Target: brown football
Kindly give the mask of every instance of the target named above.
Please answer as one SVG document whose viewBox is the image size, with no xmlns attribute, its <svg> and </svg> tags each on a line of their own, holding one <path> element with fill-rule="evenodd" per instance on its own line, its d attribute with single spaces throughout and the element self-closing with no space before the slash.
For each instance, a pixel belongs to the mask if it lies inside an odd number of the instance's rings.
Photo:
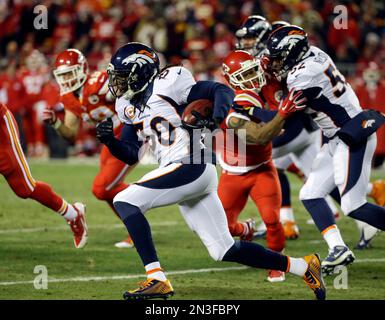
<svg viewBox="0 0 385 320">
<path fill-rule="evenodd" d="M 191 125 L 195 125 L 197 120 L 195 116 L 192 114 L 192 110 L 197 112 L 203 116 L 203 118 L 208 118 L 212 116 L 213 110 L 213 105 L 212 101 L 205 99 L 201 99 L 194 101 L 187 105 L 182 115 L 182 121 L 187 124 Z"/>
</svg>

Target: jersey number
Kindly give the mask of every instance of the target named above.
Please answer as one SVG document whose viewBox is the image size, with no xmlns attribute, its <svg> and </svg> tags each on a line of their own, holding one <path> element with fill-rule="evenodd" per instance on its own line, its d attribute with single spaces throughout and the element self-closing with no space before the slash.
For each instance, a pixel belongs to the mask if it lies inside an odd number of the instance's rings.
<svg viewBox="0 0 385 320">
<path fill-rule="evenodd" d="M 168 121 L 164 118 L 159 116 L 154 118 L 153 118 L 150 123 L 150 127 L 155 133 L 160 144 L 167 147 L 171 146 L 174 143 L 175 139 L 175 127 Z M 139 122 L 139 123 L 134 124 L 136 130 L 139 131 L 143 130 L 143 122 Z M 168 139 L 165 139 L 164 136 L 165 135 L 168 130 Z"/>
<path fill-rule="evenodd" d="M 330 65 L 329 66 L 325 71 L 325 74 L 329 79 L 333 88 L 333 93 L 337 98 L 341 96 L 346 90 L 346 86 L 345 85 L 346 83 L 341 74 L 334 66 Z"/>
</svg>

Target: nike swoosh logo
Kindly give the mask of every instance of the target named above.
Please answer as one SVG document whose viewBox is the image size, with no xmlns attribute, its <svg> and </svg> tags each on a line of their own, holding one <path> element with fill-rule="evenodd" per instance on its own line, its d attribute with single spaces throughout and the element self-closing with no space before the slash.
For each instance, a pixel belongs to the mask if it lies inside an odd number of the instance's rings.
<svg viewBox="0 0 385 320">
<path fill-rule="evenodd" d="M 181 68 L 178 73 L 177 71 L 178 76 L 179 75 L 181 74 Z"/>
</svg>

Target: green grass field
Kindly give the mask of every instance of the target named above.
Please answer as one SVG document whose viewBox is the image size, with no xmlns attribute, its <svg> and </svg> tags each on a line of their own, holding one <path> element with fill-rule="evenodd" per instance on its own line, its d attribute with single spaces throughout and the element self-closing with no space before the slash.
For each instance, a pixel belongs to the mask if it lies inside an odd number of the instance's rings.
<svg viewBox="0 0 385 320">
<path fill-rule="evenodd" d="M 31 200 L 21 200 L 14 195 L 2 177 L 0 181 L 0 299 L 121 299 L 123 291 L 134 286 L 143 279 L 143 269 L 136 251 L 132 249 L 117 249 L 112 244 L 126 236 L 125 229 L 106 204 L 95 199 L 91 193 L 92 180 L 98 169 L 96 164 L 77 164 L 60 162 L 34 163 L 30 166 L 35 178 L 49 183 L 70 202 L 81 200 L 87 204 L 87 214 L 89 229 L 89 242 L 83 250 L 73 248 L 71 233 L 61 217 Z M 153 230 L 153 236 L 162 265 L 168 273 L 176 292 L 174 299 L 313 299 L 313 294 L 299 278 L 288 274 L 285 283 L 270 284 L 266 279 L 266 271 L 240 267 L 236 264 L 212 261 L 200 240 L 187 227 L 175 206 L 151 210 L 147 215 Z M 334 276 L 326 278 L 329 299 L 385 299 L 385 236 L 382 232 L 373 240 L 373 249 L 355 252 L 357 260 L 348 270 L 348 289 L 337 289 L 333 288 Z M 300 183 L 295 177 L 291 177 L 295 211 L 301 234 L 300 239 L 287 242 L 286 254 L 300 256 L 317 251 L 323 257 L 327 254 L 327 248 L 315 226 L 307 225 L 308 215 L 297 199 Z M 344 217 L 338 222 L 346 243 L 353 247 L 358 239 L 358 232 L 353 220 Z M 36 265 L 47 266 L 49 281 L 47 290 L 36 290 L 32 283 L 35 276 L 33 272 Z M 133 182 L 148 171 L 151 167 L 139 167 L 126 179 Z M 250 201 L 241 217 L 258 216 L 256 208 Z M 385 177 L 384 171 L 372 174 L 374 178 Z"/>
</svg>

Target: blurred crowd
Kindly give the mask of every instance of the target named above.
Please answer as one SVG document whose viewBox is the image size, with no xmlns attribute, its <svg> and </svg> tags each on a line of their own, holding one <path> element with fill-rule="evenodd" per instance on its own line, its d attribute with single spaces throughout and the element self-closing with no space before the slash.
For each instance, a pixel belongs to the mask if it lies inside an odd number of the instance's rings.
<svg viewBox="0 0 385 320">
<path fill-rule="evenodd" d="M 266 17 L 269 21 L 284 20 L 303 27 L 308 34 L 311 44 L 318 46 L 332 56 L 341 71 L 355 88 L 363 106 L 373 108 L 385 107 L 385 79 L 385 4 L 383 0 L 344 1 L 322 0 L 308 1 L 286 0 L 117 0 L 49 0 L 45 1 L 21 0 L 1 0 L 0 5 L 0 102 L 6 103 L 15 115 L 20 125 L 23 145 L 29 156 L 46 156 L 48 147 L 52 156 L 66 157 L 68 148 L 67 144 L 57 137 L 54 131 L 42 125 L 39 114 L 47 104 L 60 112 L 59 94 L 57 86 L 52 76 L 52 65 L 56 54 L 69 47 L 74 47 L 85 53 L 91 70 L 103 69 L 116 48 L 129 41 L 139 41 L 150 45 L 161 54 L 163 64 L 182 63 L 192 70 L 198 80 L 212 79 L 222 81 L 221 70 L 222 59 L 235 47 L 234 33 L 249 15 L 258 14 Z M 94 138 L 92 127 L 84 123 L 76 144 L 69 149 L 71 154 L 91 155 L 98 151 L 98 145 Z M 48 15 L 48 28 L 38 30 L 33 27 L 37 12 L 33 9 L 38 5 L 45 5 Z M 334 22 L 338 22 L 340 11 L 334 12 L 337 5 L 343 5 L 347 10 L 347 29 L 335 28 Z M 385 141 L 377 149 L 377 155 L 385 157 Z M 385 137 L 385 128 L 379 134 Z"/>
</svg>

